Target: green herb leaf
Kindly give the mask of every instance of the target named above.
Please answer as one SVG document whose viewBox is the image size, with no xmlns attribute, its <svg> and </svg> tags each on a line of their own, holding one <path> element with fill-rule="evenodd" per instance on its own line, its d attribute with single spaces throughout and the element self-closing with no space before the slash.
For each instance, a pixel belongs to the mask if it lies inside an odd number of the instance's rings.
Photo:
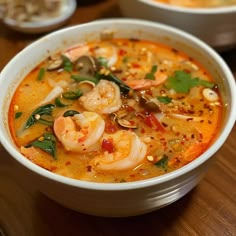
<svg viewBox="0 0 236 236">
<path fill-rule="evenodd" d="M 111 81 L 115 83 L 119 86 L 121 91 L 125 94 L 127 94 L 131 89 L 130 87 L 117 77 L 110 73 L 111 74 L 106 75 L 98 73 L 97 72 L 96 77 L 98 80 L 102 80 L 100 79 Z"/>
<path fill-rule="evenodd" d="M 202 80 L 198 78 L 192 78 L 191 74 L 187 73 L 183 71 L 175 71 L 175 72 L 174 76 L 168 78 L 165 84 L 165 87 L 169 89 L 174 89 L 176 92 L 181 93 L 188 93 L 191 88 L 194 87 L 201 85 L 202 86 L 211 88 L 215 86 L 215 84 L 208 81 Z"/>
<path fill-rule="evenodd" d="M 65 107 L 69 105 L 62 103 L 59 97 L 58 96 L 55 100 L 55 105 L 58 107 Z"/>
<path fill-rule="evenodd" d="M 18 119 L 20 116 L 21 118 L 22 112 L 16 112 L 15 115 L 15 119 Z"/>
<path fill-rule="evenodd" d="M 99 64 L 104 67 L 107 68 L 108 66 L 108 60 L 106 58 L 102 57 L 98 57 L 97 59 Z"/>
<path fill-rule="evenodd" d="M 51 133 L 45 133 L 43 136 L 43 140 L 41 141 L 38 139 L 34 141 L 28 145 L 27 144 L 26 148 L 29 147 L 33 146 L 34 147 L 39 148 L 44 151 L 45 151 L 51 155 L 55 160 L 56 158 L 56 140 L 55 136 Z"/>
<path fill-rule="evenodd" d="M 154 166 L 160 167 L 166 170 L 167 169 L 168 161 L 168 156 L 164 154 L 162 159 L 161 159 L 153 165 L 156 165 Z"/>
<path fill-rule="evenodd" d="M 63 61 L 63 69 L 68 72 L 71 72 L 73 68 L 73 64 L 72 63 L 69 59 L 68 57 L 67 59 L 67 57 L 63 55 L 62 57 Z"/>
<path fill-rule="evenodd" d="M 127 63 L 129 61 L 129 57 L 125 56 L 127 57 L 123 57 L 122 61 L 123 63 Z"/>
<path fill-rule="evenodd" d="M 52 104 L 48 104 L 46 105 L 38 107 L 35 111 L 34 109 L 33 113 L 30 116 L 26 122 L 25 126 L 25 130 L 26 129 L 30 127 L 37 122 L 37 121 L 42 120 L 41 116 L 45 115 L 47 116 L 51 116 L 52 110 L 56 107 Z M 35 115 L 40 115 L 40 118 L 41 119 L 36 119 Z"/>
<path fill-rule="evenodd" d="M 173 99 L 167 96 L 158 96 L 157 99 L 161 102 L 165 104 L 167 104 L 171 102 L 172 100 Z"/>
<path fill-rule="evenodd" d="M 37 78 L 38 81 L 41 81 L 43 78 L 45 74 L 45 68 L 40 68 Z"/>
<path fill-rule="evenodd" d="M 70 100 L 75 100 L 82 96 L 83 95 L 82 91 L 78 89 L 79 90 L 73 91 L 64 92 L 62 95 L 63 98 Z"/>
<path fill-rule="evenodd" d="M 77 82 L 88 81 L 92 82 L 92 83 L 96 84 L 100 81 L 96 78 L 94 77 L 85 76 L 81 75 L 72 75 L 71 78 L 72 79 Z"/>
<path fill-rule="evenodd" d="M 70 110 L 66 111 L 63 115 L 64 117 L 73 116 L 76 114 L 80 114 L 78 111 L 74 110 Z"/>
<path fill-rule="evenodd" d="M 155 78 L 155 74 L 157 70 L 158 66 L 157 68 L 157 65 L 153 65 L 151 69 L 150 73 L 148 73 L 146 74 L 145 79 L 147 79 L 154 80 Z"/>
</svg>

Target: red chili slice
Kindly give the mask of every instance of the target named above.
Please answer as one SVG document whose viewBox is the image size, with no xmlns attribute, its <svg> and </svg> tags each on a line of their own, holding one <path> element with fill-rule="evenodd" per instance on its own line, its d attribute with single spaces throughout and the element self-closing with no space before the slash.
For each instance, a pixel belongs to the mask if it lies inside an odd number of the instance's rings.
<svg viewBox="0 0 236 236">
<path fill-rule="evenodd" d="M 106 151 L 108 151 L 110 153 L 114 152 L 115 150 L 113 143 L 113 140 L 111 139 L 103 139 L 102 144 L 102 148 Z"/>
<path fill-rule="evenodd" d="M 165 130 L 163 126 L 161 124 L 157 119 L 153 113 L 149 113 L 145 115 L 145 123 L 150 127 L 156 130 L 157 131 L 159 131 L 164 132 Z"/>
</svg>

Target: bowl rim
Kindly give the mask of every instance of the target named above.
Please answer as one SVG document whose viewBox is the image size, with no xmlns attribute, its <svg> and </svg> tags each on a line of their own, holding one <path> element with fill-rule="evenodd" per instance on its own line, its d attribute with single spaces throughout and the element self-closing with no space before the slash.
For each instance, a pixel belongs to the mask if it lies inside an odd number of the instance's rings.
<svg viewBox="0 0 236 236">
<path fill-rule="evenodd" d="M 10 144 L 9 144 L 5 138 L 4 132 L 0 132 L 0 141 L 9 154 L 18 162 L 28 169 L 35 173 L 52 181 L 58 182 L 66 185 L 86 189 L 104 191 L 120 191 L 144 188 L 170 181 L 183 175 L 191 171 L 205 162 L 222 146 L 232 129 L 236 119 L 236 113 L 231 109 L 229 113 L 227 122 L 222 133 L 206 152 L 188 164 L 176 170 L 166 174 L 152 178 L 138 181 L 122 183 L 100 183 L 78 180 L 56 174 L 46 170 L 36 165 L 26 158 Z M 130 24 L 141 27 L 145 30 L 145 26 L 160 29 L 172 34 L 177 34 L 186 39 L 212 56 L 221 67 L 223 70 L 227 79 L 232 97 L 231 103 L 232 107 L 236 107 L 236 95 L 234 92 L 236 88 L 234 77 L 231 71 L 224 60 L 220 56 L 217 52 L 205 43 L 196 37 L 179 29 L 160 23 L 153 22 L 145 20 L 122 18 L 114 18 L 112 19 L 106 19 L 98 20 L 69 27 L 58 30 L 46 35 L 32 43 L 20 52 L 5 66 L 0 75 L 0 85 L 4 83 L 4 74 L 11 66 L 17 58 L 32 50 L 45 40 L 49 38 L 56 37 L 61 34 L 65 34 L 71 31 L 86 28 L 87 26 L 94 27 L 99 26 L 121 24 L 126 25 Z M 2 114 L 0 112 L 0 120 L 2 124 L 3 122 Z M 3 125 L 0 123 L 0 131 Z"/>
<path fill-rule="evenodd" d="M 155 7 L 159 7 L 161 9 L 174 12 L 185 13 L 200 15 L 202 14 L 207 15 L 224 14 L 235 13 L 236 11 L 236 5 L 210 8 L 191 8 L 179 6 L 158 2 L 151 0 L 133 0 L 139 2 L 140 2 L 146 5 L 148 5 L 155 8 Z"/>
</svg>

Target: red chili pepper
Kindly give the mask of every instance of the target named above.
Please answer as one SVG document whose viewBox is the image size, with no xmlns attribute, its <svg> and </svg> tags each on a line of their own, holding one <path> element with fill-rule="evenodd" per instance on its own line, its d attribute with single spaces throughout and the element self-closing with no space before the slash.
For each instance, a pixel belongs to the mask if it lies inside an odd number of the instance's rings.
<svg viewBox="0 0 236 236">
<path fill-rule="evenodd" d="M 106 122 L 105 128 L 105 132 L 110 134 L 115 133 L 118 129 L 116 125 L 115 125 L 111 122 Z"/>
<path fill-rule="evenodd" d="M 145 123 L 150 127 L 156 130 L 157 131 L 159 131 L 164 132 L 165 130 L 164 128 L 154 115 L 153 113 L 149 113 L 145 115 Z"/>
<path fill-rule="evenodd" d="M 140 68 L 140 64 L 136 63 L 132 63 L 132 67 L 135 68 Z"/>
<path fill-rule="evenodd" d="M 126 54 L 126 51 L 122 49 L 119 50 L 119 55 L 122 56 Z"/>
<path fill-rule="evenodd" d="M 113 140 L 111 139 L 103 139 L 102 143 L 102 147 L 104 150 L 109 152 L 110 153 L 114 152 L 115 149 L 113 144 Z"/>
</svg>

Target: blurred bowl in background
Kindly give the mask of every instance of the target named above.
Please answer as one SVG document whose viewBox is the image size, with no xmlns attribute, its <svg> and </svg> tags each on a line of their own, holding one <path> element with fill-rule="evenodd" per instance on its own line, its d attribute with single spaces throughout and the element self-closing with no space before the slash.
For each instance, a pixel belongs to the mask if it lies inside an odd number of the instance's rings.
<svg viewBox="0 0 236 236">
<path fill-rule="evenodd" d="M 16 31 L 24 33 L 33 34 L 38 34 L 48 32 L 52 30 L 56 29 L 64 25 L 68 19 L 72 16 L 75 11 L 77 6 L 76 1 L 77 0 L 64 0 L 59 3 L 61 4 L 59 8 L 57 13 L 51 16 L 47 16 L 46 14 L 42 14 L 42 16 L 37 16 L 32 17 L 32 19 L 25 21 L 20 21 L 12 17 L 7 16 L 3 18 L 3 23 L 10 28 Z"/>
<path fill-rule="evenodd" d="M 236 28 L 235 24 L 236 14 L 236 4 L 235 6 L 203 8 L 191 8 L 176 6 L 168 4 L 161 3 L 151 0 L 129 0 L 128 4 L 126 0 L 119 0 L 119 3 L 122 14 L 127 17 L 146 19 L 149 20 L 167 24 L 181 29 L 186 31 L 198 37 L 203 40 L 218 51 L 226 50 L 232 48 L 236 45 Z"/>
</svg>

